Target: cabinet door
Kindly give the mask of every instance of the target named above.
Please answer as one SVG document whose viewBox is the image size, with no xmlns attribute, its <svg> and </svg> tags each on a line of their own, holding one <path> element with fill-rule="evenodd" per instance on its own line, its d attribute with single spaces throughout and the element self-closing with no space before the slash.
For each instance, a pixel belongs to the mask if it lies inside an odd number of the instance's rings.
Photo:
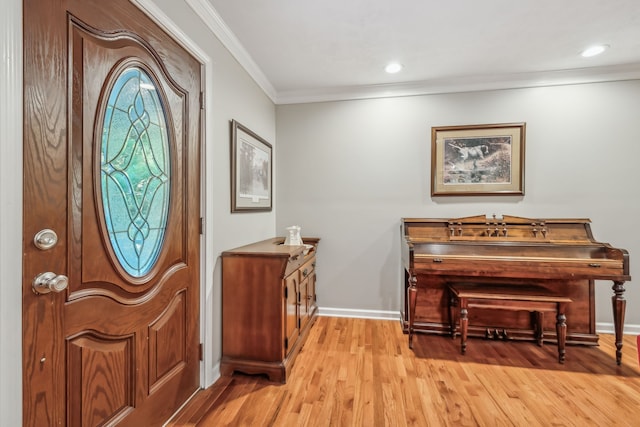
<svg viewBox="0 0 640 427">
<path fill-rule="evenodd" d="M 315 310 L 317 305 L 316 292 L 316 275 L 315 271 L 310 274 L 308 281 L 307 290 L 308 294 L 307 299 L 307 309 L 310 316 Z"/>
<path fill-rule="evenodd" d="M 309 313 L 308 296 L 309 295 L 308 290 L 309 280 L 308 277 L 301 281 L 300 286 L 299 299 L 300 321 L 300 329 L 304 329 L 308 320 L 310 312 Z"/>
<path fill-rule="evenodd" d="M 299 335 L 299 324 L 298 320 L 299 316 L 298 305 L 298 283 L 297 272 L 285 278 L 285 317 L 284 321 L 285 337 L 284 349 L 286 355 L 292 349 Z"/>
</svg>

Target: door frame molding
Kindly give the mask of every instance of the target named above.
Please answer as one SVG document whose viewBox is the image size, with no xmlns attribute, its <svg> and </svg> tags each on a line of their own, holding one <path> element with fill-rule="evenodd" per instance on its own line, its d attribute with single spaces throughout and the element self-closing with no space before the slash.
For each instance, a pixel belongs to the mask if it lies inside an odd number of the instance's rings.
<svg viewBox="0 0 640 427">
<path fill-rule="evenodd" d="M 203 346 L 203 359 L 200 363 L 200 384 L 202 388 L 208 387 L 220 377 L 219 360 L 216 364 L 213 358 L 213 330 L 214 320 L 213 305 L 210 299 L 212 293 L 215 261 L 213 234 L 213 221 L 205 220 L 200 245 L 201 264 L 200 281 L 200 335 Z M 213 104 L 212 90 L 213 82 L 213 61 L 182 29 L 151 0 L 130 0 L 130 2 L 141 10 L 172 37 L 202 64 L 203 85 L 205 112 L 207 107 Z M 211 114 L 200 114 L 204 119 L 203 134 L 201 138 L 201 218 L 207 218 L 207 211 L 208 201 L 213 201 L 213 171 L 205 166 L 213 164 L 213 149 L 208 147 L 213 147 L 213 118 Z"/>
<path fill-rule="evenodd" d="M 3 204 L 0 216 L 0 299 L 0 348 L 4 350 L 0 354 L 0 413 L 6 425 L 22 425 L 22 248 L 23 134 L 23 79 L 22 0 L 10 0 L 2 3 L 4 12 L 0 18 L 0 55 L 8 60 L 2 62 L 2 79 L 0 79 L 0 90 L 3 100 L 0 110 L 0 157 L 0 198 Z"/>
</svg>

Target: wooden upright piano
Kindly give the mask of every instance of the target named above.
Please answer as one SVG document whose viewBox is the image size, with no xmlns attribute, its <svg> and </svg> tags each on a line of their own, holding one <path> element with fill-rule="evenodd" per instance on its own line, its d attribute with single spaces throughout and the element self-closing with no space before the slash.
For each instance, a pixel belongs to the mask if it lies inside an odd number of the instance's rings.
<svg viewBox="0 0 640 427">
<path fill-rule="evenodd" d="M 513 216 L 494 217 L 478 216 L 449 219 L 427 218 L 403 218 L 401 226 L 401 244 L 404 275 L 404 301 L 402 317 L 404 329 L 408 334 L 411 348 L 415 331 L 442 334 L 450 334 L 448 283 L 469 281 L 504 286 L 516 286 L 534 283 L 553 291 L 560 291 L 572 300 L 567 310 L 567 343 L 597 345 L 598 339 L 595 328 L 595 307 L 594 284 L 596 280 L 611 280 L 613 292 L 612 300 L 616 347 L 616 363 L 621 364 L 625 307 L 624 282 L 630 280 L 628 252 L 597 241 L 593 238 L 589 219 L 532 219 Z M 476 310 L 469 320 L 469 336 L 487 336 L 490 331 L 502 331 L 512 339 L 535 340 L 529 313 Z M 545 330 L 554 330 L 555 319 L 545 319 Z M 547 334 L 550 339 L 554 338 L 554 332 Z"/>
</svg>

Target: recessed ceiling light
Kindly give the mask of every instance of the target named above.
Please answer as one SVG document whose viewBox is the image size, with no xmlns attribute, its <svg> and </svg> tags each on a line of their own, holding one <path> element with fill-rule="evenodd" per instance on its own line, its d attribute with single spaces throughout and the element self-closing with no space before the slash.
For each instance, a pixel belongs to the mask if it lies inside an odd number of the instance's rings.
<svg viewBox="0 0 640 427">
<path fill-rule="evenodd" d="M 389 63 L 385 68 L 385 70 L 386 72 L 391 74 L 396 73 L 402 70 L 403 68 L 404 67 L 400 64 L 398 63 Z"/>
<path fill-rule="evenodd" d="M 584 50 L 581 54 L 584 57 L 590 57 L 598 55 L 604 52 L 609 46 L 607 45 L 594 45 Z"/>
</svg>

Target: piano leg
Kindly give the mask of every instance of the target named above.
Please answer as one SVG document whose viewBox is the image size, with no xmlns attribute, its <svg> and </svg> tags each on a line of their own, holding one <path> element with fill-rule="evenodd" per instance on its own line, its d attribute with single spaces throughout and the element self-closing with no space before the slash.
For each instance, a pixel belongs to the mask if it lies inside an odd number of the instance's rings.
<svg viewBox="0 0 640 427">
<path fill-rule="evenodd" d="M 407 289 L 407 294 L 409 306 L 408 309 L 408 332 L 409 348 L 412 349 L 413 341 L 415 311 L 416 307 L 417 293 L 416 282 L 417 284 L 417 277 L 410 273 L 408 279 L 409 283 L 409 287 Z"/>
<path fill-rule="evenodd" d="M 612 301 L 614 320 L 616 352 L 616 361 L 617 365 L 621 365 L 624 326 L 626 303 L 624 296 L 625 289 L 623 281 L 614 281 L 614 284 L 612 288 L 614 292 L 614 296 L 612 296 Z"/>
</svg>

